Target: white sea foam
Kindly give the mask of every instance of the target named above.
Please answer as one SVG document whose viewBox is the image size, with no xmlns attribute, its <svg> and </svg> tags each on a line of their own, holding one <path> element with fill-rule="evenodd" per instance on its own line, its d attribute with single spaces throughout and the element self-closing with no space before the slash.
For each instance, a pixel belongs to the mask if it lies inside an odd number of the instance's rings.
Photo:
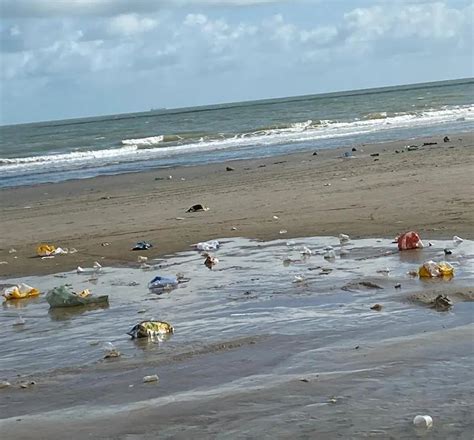
<svg viewBox="0 0 474 440">
<path fill-rule="evenodd" d="M 149 146 L 156 145 L 164 141 L 164 136 L 160 135 L 161 136 L 155 136 L 143 138 L 132 139 L 128 139 L 122 140 L 122 144 L 124 145 L 131 146 Z"/>
<path fill-rule="evenodd" d="M 112 163 L 120 163 L 169 157 L 198 151 L 202 152 L 225 149 L 234 149 L 254 147 L 266 147 L 285 144 L 358 135 L 393 129 L 423 127 L 462 120 L 467 122 L 474 121 L 474 105 L 446 107 L 440 110 L 426 110 L 421 112 L 403 113 L 387 116 L 382 112 L 378 113 L 381 117 L 342 122 L 327 120 L 297 122 L 283 128 L 275 128 L 260 130 L 250 133 L 241 133 L 226 138 L 219 136 L 212 138 L 191 138 L 184 139 L 177 135 L 167 136 L 160 135 L 142 138 L 122 140 L 123 147 L 98 150 L 78 151 L 69 153 L 17 158 L 0 158 L 0 167 L 5 175 L 18 171 L 24 172 L 30 170 L 34 172 L 41 167 L 41 172 L 59 169 L 73 169 L 92 166 L 104 166 Z M 176 146 L 177 139 L 184 143 Z M 175 143 L 167 146 L 168 141 Z"/>
</svg>

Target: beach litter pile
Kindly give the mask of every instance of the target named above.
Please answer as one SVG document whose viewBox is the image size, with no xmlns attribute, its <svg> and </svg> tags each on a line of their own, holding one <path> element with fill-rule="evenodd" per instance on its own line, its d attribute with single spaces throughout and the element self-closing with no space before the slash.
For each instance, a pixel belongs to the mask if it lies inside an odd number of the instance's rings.
<svg viewBox="0 0 474 440">
<path fill-rule="evenodd" d="M 44 259 L 49 258 L 53 258 L 57 255 L 73 254 L 77 252 L 77 249 L 73 248 L 65 248 L 57 247 L 51 244 L 45 244 L 43 243 L 38 246 L 36 250 L 38 256 Z"/>
<path fill-rule="evenodd" d="M 145 241 L 140 241 L 136 243 L 132 248 L 133 251 L 142 251 L 147 250 L 153 247 L 154 246 L 150 243 Z"/>
<path fill-rule="evenodd" d="M 424 263 L 419 269 L 418 273 L 421 278 L 428 278 L 443 277 L 450 278 L 454 276 L 454 267 L 447 262 L 443 262 L 437 263 L 431 260 Z"/>
<path fill-rule="evenodd" d="M 158 275 L 151 280 L 148 285 L 149 290 L 154 293 L 162 293 L 166 291 L 170 291 L 178 287 L 179 282 L 177 277 L 171 276 L 160 276 Z"/>
</svg>

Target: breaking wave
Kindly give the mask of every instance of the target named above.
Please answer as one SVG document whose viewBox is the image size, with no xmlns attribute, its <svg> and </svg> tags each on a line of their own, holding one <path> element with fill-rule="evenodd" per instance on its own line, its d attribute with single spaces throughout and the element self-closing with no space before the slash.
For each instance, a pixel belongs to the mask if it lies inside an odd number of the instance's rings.
<svg viewBox="0 0 474 440">
<path fill-rule="evenodd" d="M 245 149 L 267 147 L 333 138 L 345 137 L 399 128 L 413 128 L 458 121 L 474 121 L 474 105 L 453 106 L 435 110 L 427 110 L 416 112 L 394 114 L 390 115 L 385 112 L 370 113 L 359 119 L 348 121 L 326 120 L 308 120 L 255 129 L 249 132 L 239 133 L 187 133 L 167 134 L 141 138 L 125 139 L 121 141 L 122 146 L 96 150 L 75 151 L 67 153 L 15 158 L 0 158 L 2 173 L 18 171 L 47 172 L 48 169 L 58 169 L 62 170 L 101 167 L 113 164 L 164 158 L 190 153 L 203 152 L 226 149 L 231 150 Z"/>
</svg>

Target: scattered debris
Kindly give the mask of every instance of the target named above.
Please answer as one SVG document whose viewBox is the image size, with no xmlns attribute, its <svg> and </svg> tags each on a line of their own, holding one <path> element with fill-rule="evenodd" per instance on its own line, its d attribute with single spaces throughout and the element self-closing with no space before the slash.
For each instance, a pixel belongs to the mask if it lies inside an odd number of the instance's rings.
<svg viewBox="0 0 474 440">
<path fill-rule="evenodd" d="M 196 204 L 192 206 L 185 212 L 191 213 L 189 212 L 197 212 L 208 211 L 209 209 L 209 208 L 201 204 Z"/>
<path fill-rule="evenodd" d="M 448 296 L 443 294 L 439 294 L 433 301 L 432 303 L 432 307 L 439 311 L 444 311 L 449 310 L 452 306 L 453 304 L 451 300 Z"/>
<path fill-rule="evenodd" d="M 424 263 L 419 269 L 418 274 L 420 278 L 424 278 L 443 277 L 451 278 L 454 274 L 454 268 L 448 262 L 443 262 L 437 263 L 431 260 Z"/>
<path fill-rule="evenodd" d="M 301 255 L 308 257 L 312 255 L 312 250 L 305 246 L 303 246 L 302 250 L 300 252 Z"/>
<path fill-rule="evenodd" d="M 15 326 L 21 326 L 25 325 L 25 321 L 22 317 L 21 315 L 18 315 L 17 319 L 14 321 L 12 325 Z"/>
<path fill-rule="evenodd" d="M 413 424 L 418 428 L 424 428 L 428 429 L 432 427 L 433 425 L 433 420 L 431 416 L 427 415 L 416 415 L 413 420 Z"/>
<path fill-rule="evenodd" d="M 232 231 L 236 231 L 238 229 L 234 226 L 232 227 L 231 228 Z"/>
<path fill-rule="evenodd" d="M 103 347 L 105 352 L 104 359 L 106 359 L 117 358 L 121 356 L 121 354 L 117 349 L 111 342 L 106 342 Z"/>
<path fill-rule="evenodd" d="M 226 171 L 234 171 L 234 168 L 229 166 L 227 166 L 226 169 Z"/>
<path fill-rule="evenodd" d="M 15 250 L 17 249 L 12 248 L 10 249 L 9 249 L 8 253 L 11 254 L 18 252 Z"/>
<path fill-rule="evenodd" d="M 350 241 L 350 239 L 349 235 L 345 234 L 341 234 L 343 233 L 339 234 L 339 240 L 341 245 Z"/>
<path fill-rule="evenodd" d="M 157 291 L 161 292 L 165 291 L 169 291 L 177 287 L 179 282 L 177 278 L 172 276 L 165 277 L 161 276 L 156 276 L 149 282 L 148 286 L 149 290 L 156 292 Z"/>
<path fill-rule="evenodd" d="M 446 143 L 450 141 L 450 138 L 447 136 L 446 135 L 443 139 L 444 142 Z"/>
<path fill-rule="evenodd" d="M 420 148 L 416 145 L 410 145 L 406 147 L 407 151 L 415 151 L 419 149 Z"/>
<path fill-rule="evenodd" d="M 371 289 L 382 289 L 384 288 L 370 281 L 361 281 L 359 282 L 351 282 L 343 286 L 341 289 L 346 291 L 359 290 L 362 288 Z"/>
<path fill-rule="evenodd" d="M 273 218 L 274 220 L 278 220 L 280 218 L 278 216 L 274 215 Z"/>
<path fill-rule="evenodd" d="M 352 149 L 352 152 L 356 152 L 357 150 L 356 146 L 355 148 L 354 146 Z"/>
<path fill-rule="evenodd" d="M 460 237 L 455 235 L 454 237 L 453 235 L 453 242 L 456 246 L 457 245 L 461 244 L 464 240 Z"/>
<path fill-rule="evenodd" d="M 145 241 L 138 241 L 132 249 L 133 251 L 142 250 L 147 250 L 153 247 L 154 246 L 150 243 Z"/>
<path fill-rule="evenodd" d="M 153 337 L 158 335 L 169 334 L 173 333 L 174 331 L 173 327 L 169 323 L 162 321 L 142 321 L 135 325 L 127 334 L 133 338 L 140 338 Z"/>
<path fill-rule="evenodd" d="M 148 257 L 144 256 L 138 256 L 137 261 L 139 263 L 143 263 L 147 261 L 148 261 Z"/>
<path fill-rule="evenodd" d="M 53 289 L 46 295 L 46 299 L 51 308 L 57 308 L 90 305 L 108 305 L 108 295 L 98 296 L 92 295 L 88 289 L 86 289 L 79 293 L 75 293 L 70 286 L 64 285 Z"/>
<path fill-rule="evenodd" d="M 370 307 L 371 310 L 377 311 L 381 311 L 383 307 L 382 305 L 377 303 Z"/>
<path fill-rule="evenodd" d="M 206 258 L 204 262 L 204 264 L 208 269 L 212 269 L 219 261 L 217 258 L 209 254 L 204 254 L 204 255 Z"/>
<path fill-rule="evenodd" d="M 381 155 L 378 153 L 371 153 L 370 156 L 373 157 L 377 157 Z"/>
<path fill-rule="evenodd" d="M 279 231 L 279 234 L 286 234 L 288 231 L 285 229 L 283 229 Z"/>
<path fill-rule="evenodd" d="M 400 289 L 402 287 L 401 283 L 397 283 L 394 287 L 396 289 Z"/>
<path fill-rule="evenodd" d="M 418 249 L 423 248 L 424 246 L 418 233 L 413 231 L 410 231 L 400 235 L 397 239 L 398 248 L 401 252 L 403 250 Z"/>
<path fill-rule="evenodd" d="M 159 381 L 159 379 L 158 375 L 155 374 L 155 375 L 144 376 L 143 378 L 143 382 L 146 383 L 155 383 Z"/>
<path fill-rule="evenodd" d="M 11 387 L 11 383 L 5 380 L 1 380 L 0 383 L 0 389 Z"/>
<path fill-rule="evenodd" d="M 10 300 L 23 299 L 39 296 L 41 291 L 28 285 L 24 283 L 17 284 L 18 285 L 5 289 L 2 295 L 6 301 Z"/>
<path fill-rule="evenodd" d="M 52 257 L 56 255 L 64 254 L 68 254 L 68 250 L 63 248 L 54 246 L 55 245 L 44 244 L 40 244 L 37 248 L 37 255 L 41 257 Z"/>
<path fill-rule="evenodd" d="M 316 151 L 312 153 L 312 156 L 317 156 L 318 154 L 318 152 Z"/>
<path fill-rule="evenodd" d="M 437 142 L 425 142 L 424 141 L 423 146 L 426 146 L 437 145 Z"/>
<path fill-rule="evenodd" d="M 110 245 L 110 243 L 108 242 L 104 242 L 100 244 L 102 245 L 101 246 L 105 247 Z"/>
<path fill-rule="evenodd" d="M 192 245 L 196 250 L 201 251 L 213 251 L 217 250 L 220 246 L 220 242 L 217 240 L 209 240 L 211 241 L 201 242 Z"/>
<path fill-rule="evenodd" d="M 444 254 L 447 255 L 452 255 L 452 250 L 445 248 L 444 250 Z"/>
</svg>

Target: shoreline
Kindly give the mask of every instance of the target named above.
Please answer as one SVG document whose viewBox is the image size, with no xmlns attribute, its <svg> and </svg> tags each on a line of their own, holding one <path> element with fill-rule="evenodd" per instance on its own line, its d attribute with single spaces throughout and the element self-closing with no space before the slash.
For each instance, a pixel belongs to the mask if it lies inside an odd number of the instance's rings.
<svg viewBox="0 0 474 440">
<path fill-rule="evenodd" d="M 367 237 L 393 237 L 404 230 L 415 229 L 425 238 L 448 238 L 454 235 L 474 239 L 474 213 L 472 197 L 472 181 L 474 133 L 448 133 L 451 142 L 443 143 L 443 136 L 437 136 L 356 146 L 351 158 L 342 158 L 343 153 L 351 151 L 352 146 L 310 152 L 185 167 L 169 168 L 22 187 L 0 189 L 0 222 L 6 232 L 0 239 L 0 262 L 0 277 L 56 273 L 74 269 L 79 265 L 89 267 L 96 260 L 105 265 L 122 265 L 136 263 L 138 254 L 156 258 L 187 249 L 194 243 L 214 238 L 243 237 L 264 240 L 345 233 L 354 238 Z M 64 248 L 76 248 L 78 253 L 42 260 L 35 256 L 35 247 L 44 241 Z M 131 252 L 131 247 L 141 239 L 153 243 L 154 247 L 146 252 Z M 198 203 L 209 206 L 210 211 L 187 214 L 187 208 Z M 406 151 L 405 145 L 419 145 L 418 150 Z M 425 141 L 438 144 L 422 146 Z"/>
</svg>

